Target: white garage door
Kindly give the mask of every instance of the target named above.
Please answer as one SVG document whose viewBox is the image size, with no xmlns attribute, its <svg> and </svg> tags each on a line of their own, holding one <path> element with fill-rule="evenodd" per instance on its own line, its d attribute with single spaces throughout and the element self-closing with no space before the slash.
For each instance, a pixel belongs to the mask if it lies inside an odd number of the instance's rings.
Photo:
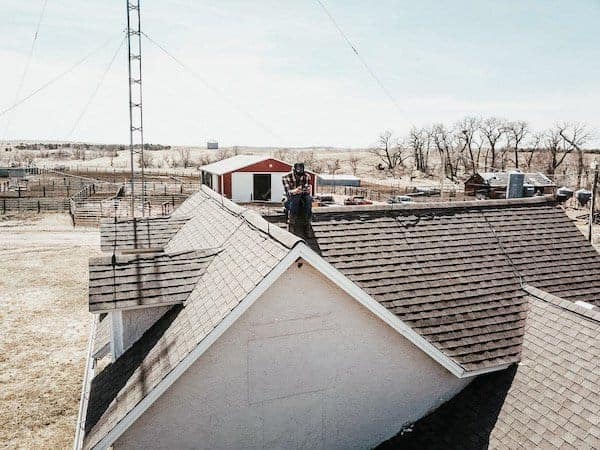
<svg viewBox="0 0 600 450">
<path fill-rule="evenodd" d="M 253 173 L 245 172 L 236 172 L 232 174 L 232 200 L 235 202 L 250 202 L 253 191 Z"/>
<path fill-rule="evenodd" d="M 232 200 L 235 202 L 251 202 L 253 198 L 254 187 L 253 180 L 254 173 L 246 172 L 234 172 L 232 175 Z M 287 173 L 281 172 L 273 172 L 271 175 L 271 202 L 280 203 L 284 194 L 284 190 L 282 182 L 282 177 Z"/>
<path fill-rule="evenodd" d="M 284 190 L 282 182 L 282 178 L 286 173 L 276 172 L 272 173 L 271 182 L 271 190 L 272 194 L 271 197 L 271 201 L 277 203 L 281 202 L 282 198 L 284 194 Z"/>
</svg>

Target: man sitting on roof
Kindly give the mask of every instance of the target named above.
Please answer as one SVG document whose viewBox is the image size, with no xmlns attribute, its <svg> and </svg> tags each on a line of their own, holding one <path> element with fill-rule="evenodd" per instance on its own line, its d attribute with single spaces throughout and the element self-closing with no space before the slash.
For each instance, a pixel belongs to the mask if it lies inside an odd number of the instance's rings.
<svg viewBox="0 0 600 450">
<path fill-rule="evenodd" d="M 305 172 L 304 163 L 295 163 L 292 172 L 285 175 L 282 179 L 286 195 L 286 208 L 288 212 L 288 223 L 295 224 L 301 212 L 307 223 L 309 223 L 312 213 L 311 182 L 311 176 Z"/>
</svg>

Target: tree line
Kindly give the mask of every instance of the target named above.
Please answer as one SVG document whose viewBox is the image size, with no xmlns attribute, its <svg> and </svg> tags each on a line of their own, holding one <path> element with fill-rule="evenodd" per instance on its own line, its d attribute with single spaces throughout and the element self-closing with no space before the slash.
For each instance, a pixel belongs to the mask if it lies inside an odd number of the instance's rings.
<svg viewBox="0 0 600 450">
<path fill-rule="evenodd" d="M 377 143 L 370 151 L 380 160 L 379 168 L 395 173 L 400 169 L 405 169 L 411 162 L 413 168 L 426 174 L 431 174 L 434 169 L 433 161 L 442 162 L 437 168 L 443 170 L 444 176 L 454 181 L 462 174 L 470 174 L 480 172 L 503 171 L 509 168 L 531 170 L 534 166 L 550 175 L 554 175 L 570 153 L 575 155 L 578 185 L 580 184 L 584 168 L 584 148 L 592 139 L 594 134 L 585 123 L 569 122 L 558 123 L 552 127 L 541 131 L 533 130 L 528 122 L 523 120 L 511 121 L 495 117 L 484 118 L 468 116 L 449 126 L 443 123 L 438 123 L 428 126 L 411 128 L 407 135 L 398 138 L 390 129 L 380 133 Z"/>
</svg>

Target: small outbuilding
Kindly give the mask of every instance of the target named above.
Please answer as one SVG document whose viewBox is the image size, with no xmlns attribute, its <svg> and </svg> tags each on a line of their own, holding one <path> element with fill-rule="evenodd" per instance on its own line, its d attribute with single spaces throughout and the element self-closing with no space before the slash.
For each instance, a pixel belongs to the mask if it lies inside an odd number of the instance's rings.
<svg viewBox="0 0 600 450">
<path fill-rule="evenodd" d="M 361 183 L 361 179 L 353 175 L 345 174 L 318 174 L 317 177 L 318 187 L 327 186 L 343 186 L 360 187 Z"/>
<path fill-rule="evenodd" d="M 465 182 L 465 195 L 469 195 L 473 196 L 480 195 L 490 198 L 496 199 L 505 197 L 509 176 L 509 172 L 485 172 L 483 173 L 476 173 L 470 176 Z M 556 188 L 556 184 L 540 171 L 536 173 L 524 173 L 524 182 L 525 194 L 528 196 L 541 195 L 554 195 Z"/>
<path fill-rule="evenodd" d="M 275 202 L 280 202 L 284 194 L 282 177 L 293 169 L 291 164 L 267 156 L 255 155 L 237 155 L 226 159 L 200 167 L 202 183 L 215 191 L 236 202 L 243 203 L 256 201 Z M 312 190 L 314 195 L 314 175 L 312 181 Z"/>
<path fill-rule="evenodd" d="M 26 167 L 0 167 L 0 178 L 22 178 L 26 177 L 28 172 Z"/>
</svg>

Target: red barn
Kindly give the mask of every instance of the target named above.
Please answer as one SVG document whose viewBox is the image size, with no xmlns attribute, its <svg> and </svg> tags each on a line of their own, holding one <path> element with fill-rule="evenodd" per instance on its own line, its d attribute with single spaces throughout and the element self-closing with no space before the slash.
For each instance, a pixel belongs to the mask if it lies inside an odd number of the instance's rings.
<svg viewBox="0 0 600 450">
<path fill-rule="evenodd" d="M 238 155 L 217 162 L 200 167 L 202 179 L 202 183 L 233 201 L 242 203 L 255 201 L 280 202 L 284 194 L 282 179 L 284 175 L 292 170 L 292 165 L 276 159 L 259 155 Z M 311 174 L 313 196 L 314 192 L 315 175 Z"/>
</svg>

